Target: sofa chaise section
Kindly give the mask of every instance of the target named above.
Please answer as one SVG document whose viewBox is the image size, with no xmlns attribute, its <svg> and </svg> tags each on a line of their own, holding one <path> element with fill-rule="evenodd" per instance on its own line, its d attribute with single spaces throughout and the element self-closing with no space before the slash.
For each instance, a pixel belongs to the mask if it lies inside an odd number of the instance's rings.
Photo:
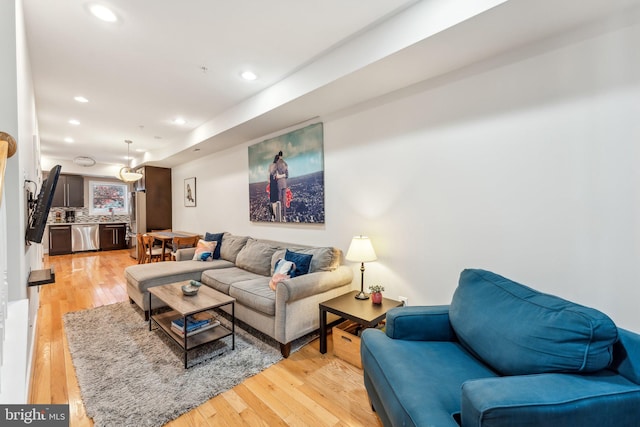
<svg viewBox="0 0 640 427">
<path fill-rule="evenodd" d="M 224 260 L 216 260 L 207 263 L 189 260 L 181 262 L 162 262 L 143 264 L 139 264 L 127 267 L 125 270 L 125 279 L 127 283 L 127 292 L 130 300 L 138 305 L 145 313 L 145 319 L 148 320 L 149 306 L 149 295 L 148 288 L 180 281 L 193 280 L 200 280 L 202 271 L 207 270 L 232 267 L 234 263 Z M 154 296 L 152 296 L 152 308 L 156 308 L 165 305 Z"/>
</svg>

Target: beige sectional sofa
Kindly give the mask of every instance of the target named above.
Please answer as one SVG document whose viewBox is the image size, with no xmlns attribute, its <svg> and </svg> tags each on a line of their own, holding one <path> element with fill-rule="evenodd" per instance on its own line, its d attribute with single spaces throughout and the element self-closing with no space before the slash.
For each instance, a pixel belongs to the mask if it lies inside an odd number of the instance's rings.
<svg viewBox="0 0 640 427">
<path fill-rule="evenodd" d="M 353 278 L 352 269 L 342 265 L 343 254 L 340 249 L 329 247 L 314 247 L 223 233 L 220 249 L 220 258 L 207 262 L 191 260 L 195 249 L 180 249 L 177 254 L 177 262 L 163 262 L 135 265 L 125 268 L 128 297 L 143 310 L 147 320 L 149 312 L 149 287 L 185 280 L 197 280 L 210 287 L 236 298 L 235 317 L 280 342 L 282 355 L 288 357 L 292 341 L 319 328 L 318 304 L 323 301 L 348 292 Z M 279 281 L 274 292 L 269 285 L 277 259 L 284 258 L 286 250 L 312 255 L 309 272 L 303 275 Z M 152 297 L 152 308 L 161 307 L 164 303 Z"/>
</svg>

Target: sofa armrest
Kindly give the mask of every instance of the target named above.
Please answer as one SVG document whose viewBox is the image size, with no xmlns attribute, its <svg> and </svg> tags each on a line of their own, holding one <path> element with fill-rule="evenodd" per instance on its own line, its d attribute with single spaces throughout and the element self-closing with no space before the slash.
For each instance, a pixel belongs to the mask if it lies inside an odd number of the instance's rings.
<svg viewBox="0 0 640 427">
<path fill-rule="evenodd" d="M 352 268 L 341 266 L 332 271 L 321 271 L 307 274 L 283 280 L 277 283 L 276 288 L 276 294 L 282 293 L 284 297 L 283 300 L 287 302 L 298 300 L 313 295 L 319 294 L 332 289 L 351 283 L 353 276 Z"/>
<path fill-rule="evenodd" d="M 187 248 L 179 249 L 175 252 L 176 256 L 175 254 L 176 261 L 181 261 L 192 260 L 195 253 L 195 247 L 190 247 L 192 248 Z"/>
<path fill-rule="evenodd" d="M 386 319 L 386 333 L 390 338 L 417 341 L 456 341 L 455 334 L 449 322 L 449 305 L 442 305 L 440 306 L 414 306 L 393 308 L 387 312 Z"/>
<path fill-rule="evenodd" d="M 529 427 L 565 426 L 572 425 L 584 427 L 609 425 L 624 426 L 636 426 L 640 416 L 640 386 L 631 382 L 609 370 L 604 370 L 596 374 L 584 375 L 555 373 L 487 378 L 466 381 L 462 386 L 461 413 L 462 425 L 497 427 L 520 425 L 524 419 Z"/>
</svg>

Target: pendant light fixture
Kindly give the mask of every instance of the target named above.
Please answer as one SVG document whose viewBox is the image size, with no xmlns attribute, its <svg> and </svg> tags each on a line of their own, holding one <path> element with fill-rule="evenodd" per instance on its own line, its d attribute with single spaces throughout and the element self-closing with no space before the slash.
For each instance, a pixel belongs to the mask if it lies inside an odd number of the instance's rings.
<svg viewBox="0 0 640 427">
<path fill-rule="evenodd" d="M 127 144 L 127 158 L 128 166 L 122 167 L 119 172 L 118 177 L 123 181 L 128 183 L 137 181 L 143 177 L 143 174 L 134 171 L 130 166 L 131 162 L 130 151 L 130 146 L 133 142 L 130 140 L 123 141 Z"/>
</svg>

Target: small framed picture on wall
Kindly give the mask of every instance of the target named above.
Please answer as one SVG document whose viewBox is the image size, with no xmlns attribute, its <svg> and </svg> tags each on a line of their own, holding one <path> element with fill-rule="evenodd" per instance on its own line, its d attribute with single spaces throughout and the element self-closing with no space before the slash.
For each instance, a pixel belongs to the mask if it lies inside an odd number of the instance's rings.
<svg viewBox="0 0 640 427">
<path fill-rule="evenodd" d="M 188 178 L 184 180 L 184 207 L 196 207 L 196 177 L 191 177 L 193 178 Z"/>
</svg>

